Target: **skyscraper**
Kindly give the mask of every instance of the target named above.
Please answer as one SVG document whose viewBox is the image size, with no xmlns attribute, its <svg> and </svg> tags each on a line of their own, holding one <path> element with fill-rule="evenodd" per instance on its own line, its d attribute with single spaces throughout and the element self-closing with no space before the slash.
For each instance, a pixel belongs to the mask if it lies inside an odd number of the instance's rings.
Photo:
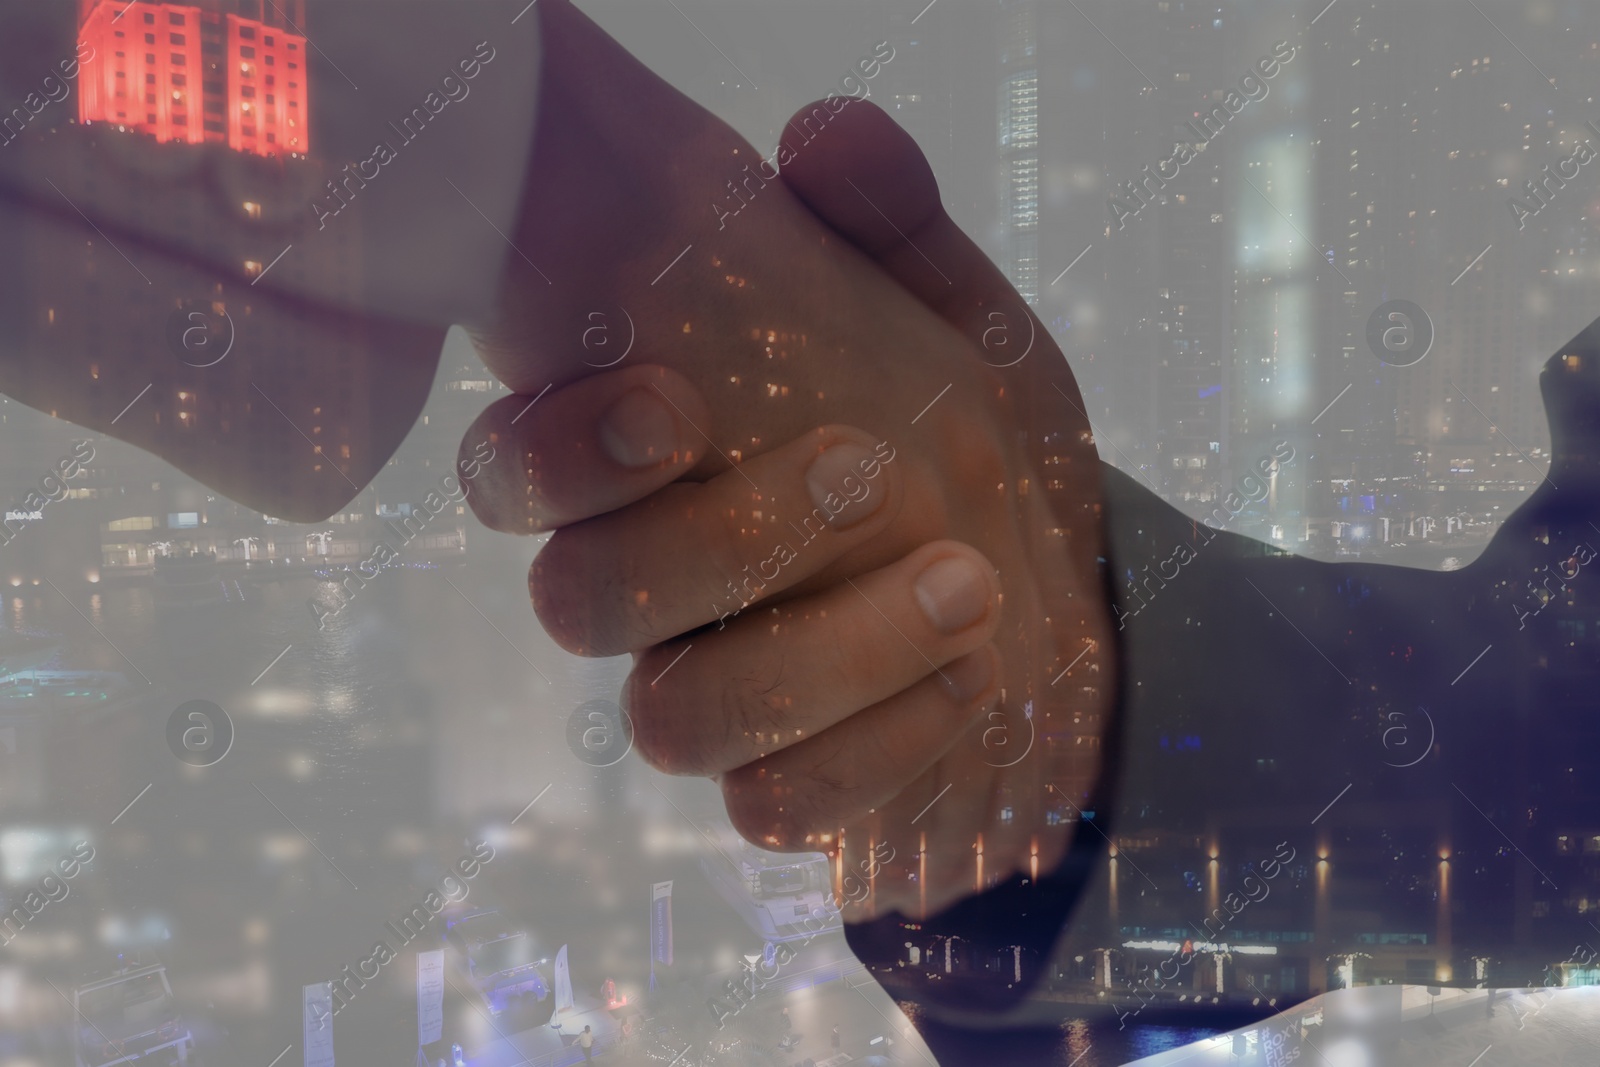
<svg viewBox="0 0 1600 1067">
<path fill-rule="evenodd" d="M 1032 307 L 1039 302 L 1041 144 L 1039 116 L 1039 14 L 1036 0 L 1003 0 L 996 32 L 1000 77 L 997 122 L 999 154 L 1005 171 L 1001 220 L 1004 232 L 1003 269 L 1024 300 Z"/>
<path fill-rule="evenodd" d="M 238 0 L 200 5 L 144 2 L 129 5 L 108 0 L 85 0 L 80 9 L 80 41 L 93 46 L 101 61 L 85 72 L 79 106 L 80 122 L 107 122 L 155 137 L 158 142 L 223 142 L 236 151 L 268 156 L 309 154 L 310 139 L 303 0 L 263 4 L 263 0 Z"/>
<path fill-rule="evenodd" d="M 1228 259 L 1232 220 L 1226 197 L 1232 152 L 1199 150 L 1172 191 L 1158 197 L 1160 204 L 1146 223 L 1154 238 L 1155 303 L 1152 307 L 1159 487 L 1165 499 L 1182 507 L 1188 502 L 1209 504 L 1225 494 L 1230 444 L 1226 423 L 1232 389 L 1225 372 L 1231 339 L 1231 302 L 1226 273 L 1214 268 Z M 1161 45 L 1160 64 L 1168 82 L 1159 93 L 1151 93 L 1152 124 L 1171 133 L 1150 146 L 1159 151 L 1155 159 L 1167 159 L 1178 143 L 1205 145 L 1195 131 L 1200 117 L 1207 114 L 1227 87 L 1222 83 L 1235 42 L 1225 20 L 1211 18 L 1213 9 L 1179 3 L 1159 5 L 1146 40 L 1153 38 Z M 1144 181 L 1153 172 L 1160 187 L 1160 164 L 1144 168 Z"/>
</svg>

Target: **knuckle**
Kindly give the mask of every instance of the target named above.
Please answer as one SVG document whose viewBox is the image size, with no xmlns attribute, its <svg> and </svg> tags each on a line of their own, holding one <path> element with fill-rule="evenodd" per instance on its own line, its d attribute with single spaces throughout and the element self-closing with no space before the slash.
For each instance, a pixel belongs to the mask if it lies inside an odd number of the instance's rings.
<svg viewBox="0 0 1600 1067">
<path fill-rule="evenodd" d="M 564 650 L 582 655 L 585 647 L 584 630 L 580 616 L 583 601 L 571 586 L 569 569 L 558 564 L 566 544 L 558 544 L 559 534 L 545 545 L 531 563 L 528 575 L 529 593 L 536 616 L 548 635 Z"/>
<path fill-rule="evenodd" d="M 733 772 L 724 777 L 722 784 L 724 803 L 730 822 L 737 833 L 748 842 L 764 848 L 781 849 L 792 839 L 781 810 L 781 804 L 770 793 L 784 788 L 774 783 L 751 780 L 751 776 Z"/>
<path fill-rule="evenodd" d="M 535 558 L 530 570 L 530 593 L 537 616 L 551 637 L 565 650 L 588 656 L 610 656 L 625 653 L 674 635 L 655 632 L 646 563 L 638 554 L 616 544 L 609 530 L 576 527 L 556 531 Z"/>
<path fill-rule="evenodd" d="M 809 783 L 797 787 L 791 775 L 776 771 L 758 761 L 728 772 L 721 781 L 725 807 L 731 823 L 740 836 L 755 845 L 777 851 L 802 851 L 817 848 L 820 836 L 832 825 L 831 821 L 811 817 L 804 802 L 804 793 L 809 790 Z"/>
<path fill-rule="evenodd" d="M 601 656 L 617 654 L 614 629 L 605 625 L 604 597 L 609 567 L 593 565 L 590 542 L 572 532 L 563 530 L 555 533 L 534 558 L 529 570 L 529 592 L 536 615 L 547 633 L 563 649 L 578 655 Z"/>
<path fill-rule="evenodd" d="M 785 852 L 821 848 L 821 837 L 837 829 L 854 811 L 870 802 L 866 795 L 872 789 L 867 782 L 855 780 L 849 769 L 864 766 L 856 761 L 860 752 L 847 752 L 843 742 L 838 742 L 810 761 L 798 764 L 791 760 L 757 760 L 726 773 L 721 782 L 729 817 L 741 836 L 755 844 Z"/>
<path fill-rule="evenodd" d="M 724 701 L 724 720 L 728 725 L 726 740 L 729 745 L 752 751 L 769 749 L 781 740 L 798 736 L 795 732 L 803 718 L 795 707 L 795 699 L 790 693 L 786 684 L 786 661 L 781 655 L 768 676 L 752 674 L 742 677 L 723 687 Z"/>
<path fill-rule="evenodd" d="M 678 653 L 659 646 L 643 654 L 624 686 L 624 704 L 633 723 L 634 747 L 649 766 L 663 773 L 681 776 L 707 776 L 719 770 L 714 761 L 714 748 L 708 741 L 705 716 L 684 705 L 682 700 L 669 697 L 650 683 L 671 663 L 671 656 Z"/>
</svg>

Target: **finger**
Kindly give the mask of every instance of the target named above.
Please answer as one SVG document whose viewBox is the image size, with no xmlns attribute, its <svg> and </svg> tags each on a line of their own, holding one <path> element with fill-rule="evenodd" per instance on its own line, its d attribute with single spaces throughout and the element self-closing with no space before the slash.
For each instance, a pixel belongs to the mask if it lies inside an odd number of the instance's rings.
<svg viewBox="0 0 1600 1067">
<path fill-rule="evenodd" d="M 932 169 L 913 139 L 875 104 L 856 99 L 832 117 L 824 135 L 807 142 L 802 137 L 811 108 L 802 109 L 785 128 L 779 157 L 784 184 L 819 218 L 860 249 L 909 292 L 970 340 L 985 363 L 1015 378 L 1014 385 L 1030 405 L 1047 407 L 1064 421 L 1065 431 L 1054 449 L 1056 468 L 1045 484 L 1047 496 L 1063 515 L 1081 516 L 1088 532 L 1097 526 L 1100 468 L 1087 411 L 1080 389 L 1058 346 L 1007 278 L 945 213 Z M 1092 564 L 1097 537 L 1092 533 L 1078 540 L 1079 563 Z"/>
<path fill-rule="evenodd" d="M 709 446 L 700 431 L 710 426 L 706 406 L 699 393 L 682 375 L 661 366 L 637 365 L 582 380 L 544 395 L 504 397 L 488 406 L 464 435 L 457 462 L 463 476 L 474 480 L 468 499 L 477 517 L 490 528 L 510 533 L 536 533 L 589 518 L 640 500 L 690 470 Z"/>
<path fill-rule="evenodd" d="M 881 532 L 900 512 L 908 479 L 917 482 L 918 500 L 936 491 L 929 478 L 914 478 L 891 446 L 858 429 L 824 427 L 704 482 L 673 485 L 645 500 L 558 532 L 536 557 L 530 571 L 530 590 L 540 622 L 560 646 L 583 655 L 612 655 L 638 650 L 740 612 L 743 608 L 797 586 Z"/>
<path fill-rule="evenodd" d="M 816 594 L 756 610 L 725 628 L 654 647 L 640 656 L 623 690 L 641 756 L 667 773 L 705 775 L 721 773 L 800 742 L 932 675 L 955 686 L 961 681 L 940 669 L 989 641 L 999 626 L 999 579 L 991 564 L 974 548 L 952 541 L 940 541 L 921 547 L 893 564 Z M 721 693 L 720 702 L 708 708 L 703 695 Z"/>
<path fill-rule="evenodd" d="M 723 774 L 720 784 L 733 825 L 747 840 L 778 851 L 820 850 L 827 844 L 824 837 L 884 806 L 927 772 L 999 695 L 1000 655 L 990 643 L 942 667 L 942 674 L 930 674 L 912 686 L 849 717 L 826 730 Z"/>
<path fill-rule="evenodd" d="M 824 136 L 807 143 L 800 135 L 804 120 L 817 105 L 800 110 L 784 130 L 780 157 L 783 181 L 813 213 L 879 264 L 893 279 L 932 310 L 976 340 L 991 326 L 988 311 L 1023 314 L 1027 306 L 1006 277 L 944 211 L 931 167 L 913 139 L 882 110 L 867 100 L 855 100 L 834 116 Z M 992 364 L 1005 361 L 991 354 Z"/>
</svg>

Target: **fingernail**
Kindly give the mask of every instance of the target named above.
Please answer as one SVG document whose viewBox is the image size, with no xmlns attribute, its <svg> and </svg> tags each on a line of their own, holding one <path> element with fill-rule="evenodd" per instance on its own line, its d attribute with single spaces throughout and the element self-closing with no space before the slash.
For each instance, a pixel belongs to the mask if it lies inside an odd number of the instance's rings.
<svg viewBox="0 0 1600 1067">
<path fill-rule="evenodd" d="M 836 530 L 847 528 L 868 518 L 880 507 L 888 492 L 879 480 L 882 470 L 871 451 L 855 443 L 841 443 L 828 448 L 813 460 L 806 473 L 806 485 L 814 505 L 826 515 L 829 525 Z M 874 471 L 874 477 L 867 477 L 867 470 Z"/>
<path fill-rule="evenodd" d="M 987 647 L 965 655 L 942 668 L 943 681 L 952 699 L 961 704 L 969 703 L 987 690 L 994 676 L 993 656 Z"/>
<path fill-rule="evenodd" d="M 611 459 L 625 467 L 638 468 L 656 465 L 671 456 L 679 447 L 676 421 L 671 411 L 651 393 L 641 389 L 635 389 L 625 394 L 607 413 L 600 427 L 599 434 L 602 446 Z"/>
<path fill-rule="evenodd" d="M 980 619 L 988 609 L 991 597 L 991 584 L 970 560 L 958 556 L 944 558 L 925 569 L 915 582 L 915 596 L 925 614 L 936 629 L 945 634 L 954 634 Z"/>
</svg>

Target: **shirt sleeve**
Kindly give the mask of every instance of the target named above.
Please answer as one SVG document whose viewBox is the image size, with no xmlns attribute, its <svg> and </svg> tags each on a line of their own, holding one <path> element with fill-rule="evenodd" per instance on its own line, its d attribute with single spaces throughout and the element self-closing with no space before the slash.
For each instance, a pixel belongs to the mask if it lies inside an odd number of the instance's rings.
<svg viewBox="0 0 1600 1067">
<path fill-rule="evenodd" d="M 264 511 L 310 522 L 344 505 L 387 460 L 420 409 L 431 383 L 445 329 L 486 317 L 511 246 L 536 118 L 540 50 L 537 11 L 525 0 L 262 0 L 184 5 L 140 0 L 0 1 L 0 325 L 0 389 L 22 402 L 154 451 L 205 483 Z"/>
</svg>

